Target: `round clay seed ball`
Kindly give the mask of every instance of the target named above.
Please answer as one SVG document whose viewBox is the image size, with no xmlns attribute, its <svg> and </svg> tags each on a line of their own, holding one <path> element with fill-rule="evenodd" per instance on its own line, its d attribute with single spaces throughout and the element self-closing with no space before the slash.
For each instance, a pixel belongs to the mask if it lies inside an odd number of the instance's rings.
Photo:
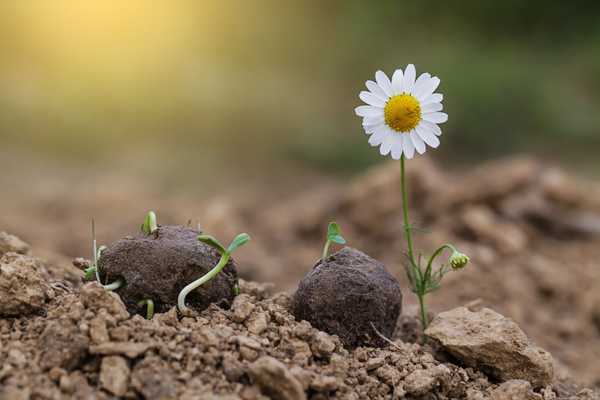
<svg viewBox="0 0 600 400">
<path fill-rule="evenodd" d="M 301 281 L 292 300 L 292 312 L 297 320 L 305 320 L 311 323 L 313 327 L 338 336 L 347 347 L 368 346 L 383 347 L 387 342 L 374 332 L 372 325 L 383 335 L 390 338 L 394 331 L 402 306 L 402 295 L 399 283 L 386 269 L 382 263 L 355 249 L 347 247 L 319 262 Z"/>
<path fill-rule="evenodd" d="M 179 226 L 159 226 L 156 231 L 148 235 L 141 232 L 133 237 L 127 237 L 112 244 L 103 251 L 98 262 L 101 280 L 105 284 L 114 282 L 118 279 L 124 279 L 124 286 L 116 290 L 123 300 L 131 313 L 145 313 L 145 309 L 137 306 L 137 302 L 146 299 L 154 300 L 156 312 L 165 312 L 176 305 L 179 292 L 187 285 L 202 276 L 218 264 L 220 257 L 219 251 L 210 246 L 198 241 L 199 231 L 187 227 Z M 231 258 L 228 263 L 217 276 L 188 294 L 185 304 L 199 312 L 214 303 L 227 308 L 233 301 L 237 284 L 237 270 Z"/>
</svg>

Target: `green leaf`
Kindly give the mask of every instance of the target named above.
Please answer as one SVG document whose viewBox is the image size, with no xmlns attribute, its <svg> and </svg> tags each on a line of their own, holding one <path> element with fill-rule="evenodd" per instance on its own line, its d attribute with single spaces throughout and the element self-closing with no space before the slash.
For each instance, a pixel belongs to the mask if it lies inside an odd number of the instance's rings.
<svg viewBox="0 0 600 400">
<path fill-rule="evenodd" d="M 327 236 L 327 240 L 339 244 L 346 244 L 346 241 L 341 234 L 341 230 L 339 226 L 336 222 L 330 222 L 328 226 Z"/>
<path fill-rule="evenodd" d="M 332 237 L 341 234 L 341 230 L 338 224 L 337 223 L 332 221 L 332 222 L 329 223 L 328 227 L 328 231 L 327 233 L 328 237 Z"/>
<path fill-rule="evenodd" d="M 221 255 L 225 253 L 226 251 L 224 247 L 217 239 L 212 236 L 208 235 L 199 235 L 197 239 L 201 242 L 206 244 L 218 250 L 218 251 Z"/>
<path fill-rule="evenodd" d="M 84 270 L 85 278 L 87 280 L 93 279 L 95 276 L 96 271 L 96 267 L 92 266 L 90 266 Z"/>
<path fill-rule="evenodd" d="M 150 211 L 146 216 L 143 223 L 141 227 L 141 230 L 147 235 L 149 235 L 154 232 L 158 229 L 157 222 L 156 214 L 152 211 Z"/>
<path fill-rule="evenodd" d="M 233 253 L 236 249 L 242 246 L 247 243 L 250 239 L 250 236 L 246 233 L 242 233 L 238 235 L 237 235 L 233 241 L 232 241 L 227 250 L 229 253 Z"/>
<path fill-rule="evenodd" d="M 329 240 L 335 243 L 343 245 L 344 244 L 346 244 L 346 240 L 340 235 L 335 235 L 337 236 L 331 237 L 330 236 Z"/>
</svg>

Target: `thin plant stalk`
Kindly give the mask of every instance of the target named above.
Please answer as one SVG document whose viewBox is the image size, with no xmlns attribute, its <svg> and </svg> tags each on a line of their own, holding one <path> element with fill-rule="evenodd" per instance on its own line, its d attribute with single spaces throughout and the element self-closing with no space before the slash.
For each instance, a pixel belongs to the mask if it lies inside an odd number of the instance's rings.
<svg viewBox="0 0 600 400">
<path fill-rule="evenodd" d="M 225 266 L 229 260 L 231 255 L 229 252 L 224 252 L 221 257 L 217 265 L 214 267 L 207 273 L 199 279 L 189 284 L 183 288 L 178 296 L 178 307 L 181 312 L 183 312 L 187 310 L 185 303 L 186 298 L 189 293 L 198 287 L 214 278 Z"/>
<path fill-rule="evenodd" d="M 420 311 L 420 316 L 423 330 L 427 328 L 428 323 L 426 306 L 424 296 L 425 298 L 425 288 L 423 287 L 423 277 L 421 269 L 418 265 L 414 257 L 413 243 L 412 241 L 411 226 L 409 221 L 408 206 L 408 198 L 406 185 L 405 168 L 405 158 L 403 154 L 400 161 L 401 169 L 401 183 L 402 199 L 403 215 L 404 229 L 407 242 L 409 263 L 410 263 L 409 268 L 413 269 L 415 276 L 418 276 L 416 291 L 415 291 L 419 301 Z"/>
<path fill-rule="evenodd" d="M 331 241 L 327 239 L 323 250 L 322 256 L 322 260 L 326 260 L 325 259 L 328 255 L 331 243 Z"/>
<path fill-rule="evenodd" d="M 154 303 L 152 299 L 146 299 L 139 302 L 138 301 L 138 306 L 142 307 L 144 304 L 147 308 L 146 317 L 148 320 L 151 320 L 154 314 Z"/>
</svg>

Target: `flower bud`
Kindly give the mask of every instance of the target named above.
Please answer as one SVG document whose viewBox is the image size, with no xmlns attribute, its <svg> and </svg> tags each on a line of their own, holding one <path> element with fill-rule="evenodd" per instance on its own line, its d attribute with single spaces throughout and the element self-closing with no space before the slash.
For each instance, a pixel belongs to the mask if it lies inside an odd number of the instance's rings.
<svg viewBox="0 0 600 400">
<path fill-rule="evenodd" d="M 455 250 L 449 259 L 450 266 L 455 270 L 461 269 L 465 267 L 469 261 L 469 257 L 466 254 L 456 251 Z"/>
</svg>

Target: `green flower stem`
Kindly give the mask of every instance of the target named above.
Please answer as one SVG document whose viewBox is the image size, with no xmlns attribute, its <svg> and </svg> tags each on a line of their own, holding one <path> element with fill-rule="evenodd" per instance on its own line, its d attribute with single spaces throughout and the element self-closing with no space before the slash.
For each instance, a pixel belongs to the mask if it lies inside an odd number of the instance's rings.
<svg viewBox="0 0 600 400">
<path fill-rule="evenodd" d="M 405 158 L 403 154 L 401 157 L 401 184 L 402 194 L 403 210 L 404 228 L 407 240 L 408 250 L 408 256 L 414 267 L 416 264 L 414 258 L 414 254 L 412 240 L 411 229 L 409 221 L 408 210 L 408 205 L 406 184 L 405 171 Z"/>
<path fill-rule="evenodd" d="M 323 250 L 322 257 L 323 262 L 328 255 L 331 243 L 331 241 L 327 239 Z"/>
<path fill-rule="evenodd" d="M 153 316 L 154 312 L 154 303 L 152 299 L 146 299 L 137 303 L 139 307 L 141 307 L 145 305 L 147 308 L 146 316 L 148 320 L 151 320 Z"/>
<path fill-rule="evenodd" d="M 445 249 L 447 249 L 453 252 L 457 252 L 456 248 L 451 244 L 447 243 L 438 248 L 431 256 L 428 261 L 427 266 L 427 268 L 425 274 L 426 277 L 430 277 L 431 275 L 432 268 L 433 262 Z"/>
<path fill-rule="evenodd" d="M 181 291 L 178 297 L 178 307 L 181 313 L 187 310 L 185 303 L 185 299 L 189 293 L 198 287 L 214 278 L 225 266 L 230 259 L 231 253 L 227 251 L 223 252 L 219 261 L 217 265 L 210 270 L 210 271 L 200 278 L 184 287 Z"/>
<path fill-rule="evenodd" d="M 402 198 L 403 214 L 404 228 L 407 241 L 409 263 L 414 272 L 415 277 L 417 282 L 415 286 L 416 292 L 419 302 L 422 327 L 424 331 L 428 324 L 426 307 L 424 298 L 426 293 L 425 282 L 422 271 L 414 258 L 414 254 L 411 229 L 408 212 L 408 196 L 406 187 L 405 166 L 405 158 L 403 154 L 400 161 L 401 167 L 401 182 Z"/>
</svg>

